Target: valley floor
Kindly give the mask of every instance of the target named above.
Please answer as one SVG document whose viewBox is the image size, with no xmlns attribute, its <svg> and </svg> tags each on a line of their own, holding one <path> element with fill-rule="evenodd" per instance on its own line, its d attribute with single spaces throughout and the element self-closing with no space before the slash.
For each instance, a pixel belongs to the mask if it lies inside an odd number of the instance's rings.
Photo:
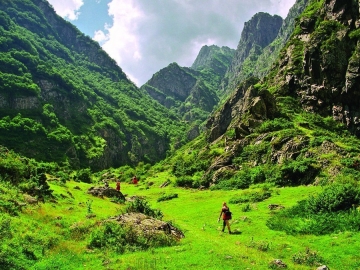
<svg viewBox="0 0 360 270">
<path fill-rule="evenodd" d="M 72 239 L 63 241 L 41 262 L 35 265 L 33 269 L 44 269 L 53 263 L 55 269 L 64 269 L 61 265 L 67 264 L 67 269 L 215 269 L 270 269 L 272 260 L 279 259 L 291 269 L 314 269 L 318 267 L 294 263 L 293 258 L 300 254 L 306 254 L 306 251 L 314 252 L 323 258 L 323 263 L 331 269 L 360 269 L 360 256 L 358 252 L 360 247 L 360 233 L 341 232 L 336 234 L 321 236 L 306 235 L 294 236 L 288 235 L 283 232 L 270 230 L 265 223 L 272 214 L 268 207 L 269 204 L 280 204 L 286 207 L 295 205 L 297 201 L 307 198 L 311 194 L 317 193 L 322 187 L 299 187 L 274 189 L 273 195 L 268 199 L 262 202 L 248 205 L 247 212 L 243 212 L 244 206 L 240 204 L 228 204 L 234 216 L 231 221 L 232 234 L 221 232 L 222 224 L 217 221 L 223 201 L 227 201 L 234 196 L 245 191 L 224 191 L 194 190 L 171 187 L 159 188 L 163 178 L 153 178 L 154 184 L 147 189 L 142 181 L 137 185 L 122 183 L 121 191 L 129 197 L 134 195 L 143 196 L 150 203 L 152 208 L 160 209 L 164 214 L 163 220 L 170 221 L 185 233 L 185 237 L 176 246 L 149 250 L 149 251 L 120 254 L 86 249 L 86 239 Z M 55 204 L 51 203 L 41 204 L 26 211 L 26 216 L 33 221 L 46 222 L 61 233 L 61 226 L 74 226 L 91 221 L 84 217 L 89 210 L 96 215 L 95 219 L 99 220 L 120 214 L 123 206 L 114 203 L 106 198 L 102 199 L 89 196 L 86 192 L 90 185 L 82 183 L 68 182 L 64 185 L 51 184 L 55 196 L 62 199 Z M 179 197 L 168 201 L 157 202 L 158 198 L 165 194 L 175 194 Z"/>
</svg>

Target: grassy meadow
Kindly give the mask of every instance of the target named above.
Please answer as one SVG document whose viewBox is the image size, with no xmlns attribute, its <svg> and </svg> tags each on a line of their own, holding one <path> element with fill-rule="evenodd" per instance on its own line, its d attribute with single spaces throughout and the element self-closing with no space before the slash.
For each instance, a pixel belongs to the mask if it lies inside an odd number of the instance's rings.
<svg viewBox="0 0 360 270">
<path fill-rule="evenodd" d="M 288 235 L 284 232 L 271 230 L 265 225 L 269 219 L 277 210 L 270 210 L 268 204 L 279 204 L 287 208 L 294 206 L 297 202 L 321 191 L 323 187 L 311 186 L 287 187 L 283 188 L 267 187 L 271 192 L 271 196 L 266 200 L 254 203 L 228 204 L 233 214 L 231 222 L 233 234 L 221 233 L 222 221 L 217 223 L 222 203 L 255 190 L 264 189 L 263 185 L 251 186 L 249 190 L 235 190 L 231 191 L 215 190 L 202 190 L 179 188 L 170 185 L 160 189 L 161 184 L 167 180 L 173 181 L 166 171 L 140 181 L 137 186 L 123 182 L 120 190 L 128 197 L 135 196 L 143 196 L 153 209 L 160 209 L 164 215 L 163 220 L 169 221 L 184 232 L 185 237 L 172 247 L 152 248 L 146 251 L 125 252 L 121 254 L 105 249 L 88 249 L 89 239 L 94 229 L 100 225 L 102 220 L 123 213 L 127 203 L 121 204 L 113 202 L 108 198 L 99 198 L 88 195 L 87 191 L 93 184 L 70 181 L 65 183 L 54 181 L 48 182 L 57 201 L 49 201 L 25 208 L 19 217 L 12 219 L 11 225 L 19 240 L 30 244 L 32 238 L 40 248 L 32 253 L 43 259 L 37 261 L 30 269 L 184 269 L 278 269 L 271 262 L 279 258 L 289 269 L 315 269 L 320 265 L 325 264 L 331 269 L 360 269 L 360 234 L 346 231 L 320 236 L 310 235 Z M 177 194 L 177 198 L 164 201 L 157 201 L 161 196 Z M 115 183 L 110 183 L 110 187 L 115 188 Z M 89 218 L 90 213 L 94 216 Z"/>
</svg>

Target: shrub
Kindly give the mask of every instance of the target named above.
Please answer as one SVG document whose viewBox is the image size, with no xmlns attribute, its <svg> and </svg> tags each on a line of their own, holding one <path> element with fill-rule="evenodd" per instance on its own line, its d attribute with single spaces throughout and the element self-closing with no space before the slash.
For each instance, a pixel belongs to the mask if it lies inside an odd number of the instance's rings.
<svg viewBox="0 0 360 270">
<path fill-rule="evenodd" d="M 90 237 L 89 248 L 109 249 L 114 251 L 118 253 L 124 253 L 126 250 L 131 252 L 141 250 L 146 250 L 150 248 L 165 246 L 170 246 L 176 243 L 176 240 L 169 235 L 161 233 L 153 233 L 139 232 L 135 231 L 132 227 L 128 226 L 121 225 L 117 223 L 113 222 L 107 222 L 95 230 L 94 230 Z"/>
<path fill-rule="evenodd" d="M 288 129 L 293 128 L 293 123 L 288 120 L 284 118 L 276 118 L 272 120 L 267 120 L 263 122 L 260 126 L 255 129 L 255 132 L 262 133 L 275 131 L 284 129 Z"/>
<path fill-rule="evenodd" d="M 251 207 L 250 204 L 245 204 L 241 209 L 242 212 L 247 212 L 251 211 Z"/>
<path fill-rule="evenodd" d="M 228 180 L 224 180 L 215 185 L 210 188 L 212 190 L 221 190 L 219 189 L 225 190 L 244 189 L 249 188 L 250 184 L 251 184 L 250 179 L 250 177 L 243 177 L 245 178 L 240 177 L 239 178 L 235 178 Z"/>
<path fill-rule="evenodd" d="M 278 166 L 274 166 L 269 170 L 265 172 L 267 181 L 275 184 L 279 186 L 294 186 L 308 184 L 312 183 L 320 170 L 315 166 L 316 162 L 313 158 L 302 158 L 300 157 L 296 160 L 289 160 Z"/>
<path fill-rule="evenodd" d="M 357 205 L 360 201 L 360 192 L 359 188 L 350 184 L 334 184 L 325 188 L 324 191 L 317 196 L 313 196 L 308 199 L 307 204 L 307 210 L 313 214 L 334 212 L 344 210 L 349 210 L 353 205 Z"/>
<path fill-rule="evenodd" d="M 141 242 L 138 236 L 134 230 L 130 227 L 121 226 L 113 222 L 106 222 L 104 225 L 95 230 L 91 234 L 90 239 L 89 248 L 97 248 L 102 249 L 107 248 L 114 251 L 118 253 L 123 253 L 127 250 L 130 251 L 134 251 L 144 249 L 144 243 Z"/>
<path fill-rule="evenodd" d="M 267 222 L 267 225 L 270 229 L 284 231 L 289 234 L 307 234 L 322 235 L 336 232 L 347 231 L 360 231 L 360 212 L 354 208 L 359 202 L 359 189 L 350 184 L 346 184 L 342 185 L 338 184 L 334 184 L 324 189 L 324 191 L 317 196 L 312 196 L 306 200 L 300 201 L 293 207 L 281 211 L 272 216 Z"/>
<path fill-rule="evenodd" d="M 252 168 L 249 170 L 249 174 L 251 179 L 251 183 L 254 184 L 261 183 L 265 182 L 266 179 L 264 171 L 264 168 L 260 166 L 255 166 L 257 167 Z"/>
<path fill-rule="evenodd" d="M 78 171 L 74 180 L 79 181 L 86 183 L 90 183 L 92 182 L 91 177 L 91 170 L 88 168 L 84 169 L 82 169 Z"/>
<path fill-rule="evenodd" d="M 247 243 L 247 247 L 254 248 L 258 249 L 257 250 L 265 252 L 269 250 L 270 248 L 270 243 L 266 241 L 256 241 L 252 239 L 248 245 Z"/>
<path fill-rule="evenodd" d="M 178 177 L 175 181 L 175 186 L 181 187 L 185 187 L 190 188 L 195 186 L 193 186 L 194 184 L 194 179 L 193 181 L 192 177 L 188 176 L 181 176 L 183 177 Z"/>
<path fill-rule="evenodd" d="M 315 251 L 312 251 L 308 248 L 306 248 L 305 252 L 299 252 L 293 255 L 292 258 L 293 262 L 297 264 L 304 264 L 310 266 L 315 266 L 323 264 L 324 262 L 323 258 Z"/>
<path fill-rule="evenodd" d="M 147 201 L 139 198 L 135 198 L 135 200 L 129 204 L 126 210 L 127 213 L 134 212 L 142 213 L 149 216 L 159 219 L 162 219 L 163 215 L 164 214 L 160 211 L 162 210 L 153 209 L 150 207 Z"/>
<path fill-rule="evenodd" d="M 235 204 L 252 202 L 250 203 L 259 202 L 260 202 L 270 197 L 271 197 L 271 191 L 263 189 L 259 191 L 249 191 L 245 192 L 239 197 L 237 196 L 230 199 L 229 202 L 230 203 Z"/>
</svg>

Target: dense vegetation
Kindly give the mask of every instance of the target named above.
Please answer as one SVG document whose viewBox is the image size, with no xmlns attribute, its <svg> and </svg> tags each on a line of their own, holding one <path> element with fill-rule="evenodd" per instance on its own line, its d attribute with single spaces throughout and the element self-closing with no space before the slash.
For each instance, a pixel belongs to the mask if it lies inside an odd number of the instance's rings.
<svg viewBox="0 0 360 270">
<path fill-rule="evenodd" d="M 141 161 L 152 163 L 166 156 L 166 151 L 171 151 L 175 143 L 180 144 L 185 142 L 185 125 L 177 122 L 177 116 L 153 100 L 145 93 L 136 88 L 111 58 L 101 49 L 99 45 L 78 31 L 75 27 L 58 17 L 46 1 L 5 1 L 2 5 L 0 27 L 0 62 L 0 143 L 24 155 L 45 161 L 52 161 L 78 167 L 91 167 L 96 170 L 108 167 L 129 164 L 136 164 Z"/>
<path fill-rule="evenodd" d="M 150 80 L 140 88 L 146 91 L 156 100 L 167 107 L 185 121 L 189 122 L 195 132 L 191 139 L 197 136 L 199 132 L 198 129 L 209 116 L 209 115 L 218 104 L 220 100 L 224 98 L 224 93 L 220 90 L 222 81 L 234 55 L 234 50 L 227 47 L 209 46 L 204 45 L 201 49 L 191 68 L 181 67 L 176 63 L 172 63 L 154 74 Z"/>
<path fill-rule="evenodd" d="M 274 67 L 264 80 L 252 79 L 239 85 L 236 91 L 216 110 L 206 126 L 208 130 L 186 145 L 184 137 L 186 127 L 176 111 L 167 110 L 133 85 L 116 65 L 98 46 L 71 26 L 57 17 L 45 1 L 5 1 L 0 15 L 0 141 L 4 146 L 0 146 L 0 265 L 5 269 L 177 269 L 226 269 L 277 269 L 285 264 L 291 269 L 312 269 L 326 263 L 331 269 L 359 269 L 360 206 L 360 141 L 352 126 L 328 113 L 330 104 L 319 110 L 304 103 L 305 97 L 298 94 L 309 85 L 305 84 L 299 89 L 297 83 L 305 76 L 315 90 L 318 82 L 337 84 L 337 74 L 330 73 L 347 65 L 341 63 L 319 77 L 316 60 L 313 69 L 304 69 L 304 58 L 315 49 L 297 36 L 311 30 L 310 40 L 317 44 L 326 63 L 333 64 L 334 60 L 328 52 L 336 48 L 343 48 L 349 58 L 346 63 L 355 69 L 359 49 L 354 47 L 360 36 L 357 30 L 348 31 L 342 22 L 324 19 L 326 1 L 311 1 L 297 22 L 292 39 L 287 43 Z M 216 224 L 222 201 L 229 203 L 233 216 L 231 223 L 233 235 L 221 233 L 222 224 Z M 113 193 L 116 180 L 121 180 L 121 191 L 127 200 L 105 195 L 92 196 L 89 192 L 108 183 Z M 159 222 L 165 220 L 165 230 L 155 234 L 148 223 L 142 231 L 136 227 L 140 214 Z M 166 230 L 174 224 L 186 234 L 181 241 Z M 204 70 L 200 70 L 208 88 L 218 83 L 217 77 L 207 81 Z M 129 225 L 119 217 L 139 214 Z M 357 85 L 358 81 L 347 74 L 347 83 Z M 136 174 L 140 184 L 132 184 L 130 178 Z M 219 127 L 228 114 L 231 119 L 225 126 Z M 209 137 L 215 129 L 217 137 Z M 170 151 L 182 145 L 176 152 Z M 71 32 L 77 35 L 73 40 Z"/>
</svg>

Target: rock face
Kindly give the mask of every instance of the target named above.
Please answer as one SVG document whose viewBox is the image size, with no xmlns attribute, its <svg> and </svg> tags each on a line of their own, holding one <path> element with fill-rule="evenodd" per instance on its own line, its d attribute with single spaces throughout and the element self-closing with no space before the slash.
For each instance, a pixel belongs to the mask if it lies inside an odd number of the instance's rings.
<svg viewBox="0 0 360 270">
<path fill-rule="evenodd" d="M 279 64 L 275 67 L 279 70 L 272 83 L 281 85 L 278 93 L 282 95 L 290 95 L 299 98 L 302 106 L 306 111 L 319 113 L 323 116 L 330 116 L 346 125 L 350 131 L 359 136 L 360 132 L 360 114 L 359 103 L 360 69 L 359 20 L 359 2 L 348 0 L 344 1 L 336 0 L 327 0 L 320 6 L 300 18 L 294 35 L 280 57 Z"/>
<path fill-rule="evenodd" d="M 241 76 L 241 72 L 244 67 L 244 61 L 251 55 L 257 57 L 262 51 L 262 49 L 269 45 L 277 36 L 280 28 L 283 22 L 282 18 L 276 15 L 272 16 L 267 13 L 260 12 L 253 16 L 249 21 L 245 23 L 238 46 L 230 67 L 227 72 L 223 81 L 223 91 L 230 93 L 236 88 L 237 84 L 241 82 L 245 77 Z"/>
<path fill-rule="evenodd" d="M 240 77 L 248 78 L 250 76 L 254 76 L 261 79 L 268 74 L 272 66 L 276 60 L 281 50 L 289 39 L 294 30 L 296 18 L 302 13 L 308 4 L 309 0 L 296 0 L 295 4 L 291 8 L 287 16 L 284 20 L 276 38 L 269 45 L 264 48 L 259 56 L 251 57 L 247 57 L 247 65 L 254 66 L 250 73 L 243 69 L 241 72 Z"/>
<path fill-rule="evenodd" d="M 184 120 L 191 122 L 198 120 L 203 121 L 208 114 L 218 102 L 219 100 L 214 90 L 206 84 L 202 78 L 200 73 L 189 68 L 181 67 L 177 63 L 172 63 L 167 67 L 154 74 L 152 78 L 144 85 L 141 88 L 148 92 L 150 96 L 166 107 L 171 109 L 175 109 Z M 200 110 L 205 117 L 196 112 Z"/>
<path fill-rule="evenodd" d="M 235 130 L 236 138 L 239 139 L 247 135 L 264 120 L 273 118 L 276 113 L 276 106 L 275 99 L 267 90 L 259 91 L 252 86 L 257 82 L 257 79 L 249 79 L 242 84 L 230 97 L 227 101 L 216 114 L 209 118 L 206 124 L 208 130 L 208 141 L 213 142 L 225 133 L 228 129 L 232 128 Z"/>
<path fill-rule="evenodd" d="M 360 137 L 360 111 L 359 106 L 360 98 L 360 34 L 359 1 L 325 0 L 327 1 L 303 1 L 307 8 L 296 21 L 293 34 L 286 44 L 268 76 L 260 81 L 252 78 L 238 85 L 230 97 L 216 113 L 210 117 L 206 125 L 208 142 L 217 147 L 224 144 L 224 153 L 217 155 L 204 173 L 203 181 L 210 185 L 239 174 L 243 168 L 255 168 L 260 165 L 278 166 L 282 168 L 277 181 L 282 185 L 303 184 L 316 183 L 319 172 L 323 170 L 331 178 L 338 174 L 341 168 L 322 158 L 319 153 L 333 155 L 333 158 L 339 160 L 346 155 L 346 150 L 329 141 L 317 141 L 293 126 L 291 120 L 282 118 L 302 109 L 308 112 L 332 118 L 345 124 L 350 131 Z M 267 119 L 275 119 L 279 125 L 279 129 L 256 129 Z M 299 124 L 301 128 L 313 129 L 305 122 Z M 325 128 L 330 130 L 336 125 L 332 122 Z M 273 177 L 278 172 L 274 171 L 269 177 Z M 300 163 L 302 170 L 296 168 Z M 318 163 L 313 167 L 315 159 Z M 286 107 L 290 104 L 295 108 Z M 290 103 L 285 106 L 287 99 Z M 278 102 L 282 107 L 277 107 Z"/>
<path fill-rule="evenodd" d="M 231 63 L 235 53 L 235 50 L 229 48 L 225 46 L 221 47 L 214 45 L 209 46 L 205 45 L 201 49 L 197 57 L 190 68 L 198 71 L 205 70 L 211 71 L 210 72 L 219 76 L 222 78 L 225 74 L 228 68 Z"/>
<path fill-rule="evenodd" d="M 152 78 L 146 83 L 146 86 L 152 86 L 145 88 L 152 97 L 157 100 L 163 105 L 171 107 L 172 104 L 166 102 L 166 98 L 171 98 L 175 101 L 179 101 L 184 102 L 189 95 L 191 91 L 195 85 L 197 80 L 193 74 L 188 69 L 182 68 L 176 63 L 172 63 L 167 67 L 154 74 Z"/>
<path fill-rule="evenodd" d="M 173 63 L 157 72 L 142 88 L 149 93 L 152 97 L 163 105 L 168 108 L 175 109 L 185 121 L 194 122 L 201 122 L 205 120 L 214 107 L 219 101 L 219 97 L 218 89 L 222 79 L 232 60 L 235 50 L 225 47 L 220 47 L 213 45 L 202 47 L 198 55 L 191 68 L 181 67 L 177 64 Z M 191 131 L 187 137 L 194 138 L 196 126 Z"/>
</svg>

